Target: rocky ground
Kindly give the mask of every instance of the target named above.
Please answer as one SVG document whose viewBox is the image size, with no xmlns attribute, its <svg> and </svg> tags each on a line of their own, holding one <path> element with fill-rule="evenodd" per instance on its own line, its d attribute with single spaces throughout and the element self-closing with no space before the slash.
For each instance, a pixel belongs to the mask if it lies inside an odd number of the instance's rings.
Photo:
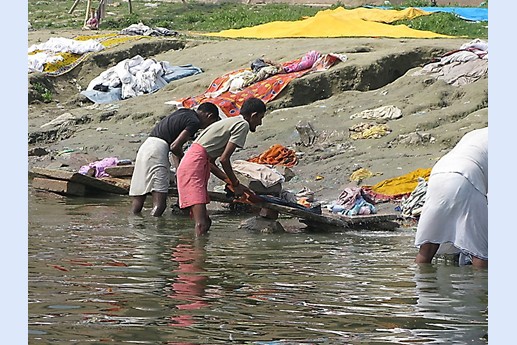
<svg viewBox="0 0 517 345">
<path fill-rule="evenodd" d="M 440 80 L 412 74 L 433 58 L 460 47 L 468 39 L 402 39 L 368 38 L 241 40 L 219 40 L 181 37 L 177 38 L 152 38 L 124 44 L 97 53 L 71 71 L 59 77 L 47 77 L 41 74 L 29 75 L 29 104 L 28 113 L 29 167 L 67 165 L 74 170 L 94 160 L 112 156 L 133 160 L 140 145 L 156 122 L 175 109 L 165 102 L 203 93 L 213 79 L 228 72 L 248 66 L 253 59 L 262 55 L 282 63 L 303 56 L 308 50 L 317 50 L 323 53 L 341 53 L 347 56 L 347 61 L 338 63 L 327 71 L 307 75 L 290 83 L 275 100 L 268 103 L 268 112 L 262 126 L 248 136 L 246 147 L 235 154 L 234 159 L 249 159 L 277 143 L 294 149 L 301 158 L 293 170 L 297 176 L 283 187 L 295 191 L 305 186 L 314 191 L 318 200 L 333 200 L 351 182 L 349 176 L 360 167 L 368 169 L 376 175 L 359 182 L 363 185 L 372 185 L 382 180 L 404 174 L 419 168 L 429 168 L 468 131 L 488 125 L 488 78 L 463 86 L 452 86 Z M 203 69 L 204 73 L 174 81 L 155 93 L 105 105 L 95 105 L 79 94 L 93 78 L 119 61 L 138 54 L 169 62 L 173 65 L 192 64 Z M 385 122 L 391 133 L 376 139 L 351 139 L 349 128 L 359 123 L 373 121 L 350 117 L 364 110 L 377 108 L 382 106 L 394 106 L 402 110 L 402 118 Z M 29 31 L 29 44 L 46 41 L 50 37 L 71 37 L 86 33 L 79 30 Z M 317 134 L 315 142 L 304 146 L 295 125 L 311 123 Z M 32 86 L 38 82 L 45 85 L 52 91 L 52 101 L 46 103 Z M 68 112 L 71 119 L 66 125 L 42 126 Z"/>
</svg>

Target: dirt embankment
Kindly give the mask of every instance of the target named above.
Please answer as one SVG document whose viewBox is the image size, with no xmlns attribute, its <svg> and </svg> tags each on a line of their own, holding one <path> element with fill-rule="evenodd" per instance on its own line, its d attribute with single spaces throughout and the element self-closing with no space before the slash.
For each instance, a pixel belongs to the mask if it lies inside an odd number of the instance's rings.
<svg viewBox="0 0 517 345">
<path fill-rule="evenodd" d="M 246 147 L 235 154 L 234 159 L 247 159 L 260 153 L 276 143 L 291 147 L 299 153 L 300 161 L 293 169 L 297 176 L 286 185 L 287 189 L 297 190 L 305 186 L 316 192 L 318 199 L 334 199 L 350 181 L 351 173 L 363 166 L 376 174 L 360 183 L 371 184 L 421 168 L 429 168 L 468 131 L 486 126 L 488 122 L 488 82 L 486 78 L 464 86 L 453 86 L 426 76 L 413 76 L 414 72 L 434 57 L 457 48 L 466 41 L 462 39 L 386 39 L 364 38 L 244 40 L 193 40 L 156 38 L 124 44 L 95 54 L 70 72 L 60 77 L 29 76 L 31 85 L 38 81 L 52 90 L 53 100 L 49 103 L 39 102 L 34 94 L 29 109 L 29 148 L 44 148 L 50 154 L 29 157 L 29 167 L 68 164 L 77 168 L 89 159 L 113 156 L 126 159 L 134 159 L 139 146 L 157 121 L 175 109 L 165 102 L 203 93 L 213 79 L 225 73 L 248 66 L 253 59 L 262 55 L 281 62 L 303 56 L 308 50 L 317 50 L 323 53 L 339 53 L 347 55 L 347 61 L 338 63 L 327 71 L 307 75 L 290 83 L 268 106 L 269 110 L 262 127 L 248 136 Z M 202 68 L 203 73 L 172 82 L 158 92 L 110 104 L 96 105 L 78 94 L 93 78 L 122 59 L 130 58 L 137 54 L 178 65 L 189 64 Z M 384 122 L 390 132 L 376 139 L 351 139 L 349 128 L 368 120 L 352 117 L 360 111 L 393 105 L 401 110 L 402 118 Z M 307 146 L 302 143 L 295 125 L 310 123 L 317 133 L 315 142 Z M 73 119 L 64 126 L 40 127 L 64 113 L 72 114 Z M 66 155 L 58 155 L 65 150 L 85 153 L 83 160 L 70 161 Z M 28 35 L 34 41 L 45 39 L 44 31 Z"/>
</svg>

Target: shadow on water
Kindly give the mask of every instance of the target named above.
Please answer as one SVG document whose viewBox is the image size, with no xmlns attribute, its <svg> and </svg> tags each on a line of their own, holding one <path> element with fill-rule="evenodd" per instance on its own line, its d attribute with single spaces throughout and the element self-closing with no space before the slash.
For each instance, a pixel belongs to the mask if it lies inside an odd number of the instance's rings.
<svg viewBox="0 0 517 345">
<path fill-rule="evenodd" d="M 439 262 L 431 266 L 417 266 L 413 262 L 416 251 L 413 245 L 414 230 L 407 229 L 390 232 L 371 232 L 365 231 L 309 233 L 305 232 L 273 234 L 253 233 L 237 227 L 247 217 L 220 213 L 213 214 L 213 226 L 208 236 L 195 239 L 192 222 L 188 217 L 171 215 L 168 211 L 162 218 L 151 218 L 145 208 L 143 217 L 129 215 L 130 200 L 126 197 L 92 198 L 65 198 L 29 191 L 29 343 L 92 343 L 100 342 L 154 344 L 328 344 L 487 343 L 488 323 L 488 272 Z"/>
</svg>

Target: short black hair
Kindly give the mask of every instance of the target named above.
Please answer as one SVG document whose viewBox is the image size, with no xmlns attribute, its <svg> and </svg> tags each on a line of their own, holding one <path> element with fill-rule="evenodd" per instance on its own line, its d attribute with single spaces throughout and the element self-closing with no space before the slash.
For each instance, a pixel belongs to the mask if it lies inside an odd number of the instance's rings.
<svg viewBox="0 0 517 345">
<path fill-rule="evenodd" d="M 219 120 L 220 119 L 218 107 L 214 104 L 210 102 L 207 102 L 200 104 L 197 109 L 199 111 L 200 111 L 211 114 L 217 120 Z"/>
<path fill-rule="evenodd" d="M 258 113 L 265 113 L 266 111 L 266 105 L 261 99 L 253 97 L 245 100 L 240 110 L 240 114 L 245 116 L 250 115 L 255 112 Z"/>
</svg>

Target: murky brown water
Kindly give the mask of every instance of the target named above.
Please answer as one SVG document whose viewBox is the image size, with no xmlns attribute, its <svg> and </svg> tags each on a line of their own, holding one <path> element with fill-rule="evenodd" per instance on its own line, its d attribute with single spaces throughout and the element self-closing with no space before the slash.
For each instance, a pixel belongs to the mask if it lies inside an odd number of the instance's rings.
<svg viewBox="0 0 517 345">
<path fill-rule="evenodd" d="M 391 232 L 343 232 L 260 234 L 237 228 L 245 217 L 216 213 L 210 234 L 202 239 L 194 239 L 192 224 L 188 218 L 173 216 L 168 212 L 160 219 L 128 215 L 130 200 L 126 197 L 92 198 L 62 198 L 29 190 L 29 272 L 28 343 L 204 344 L 414 344 L 486 344 L 488 335 L 488 272 L 441 262 L 429 267 L 418 267 L 414 263 L 413 231 L 408 229 Z"/>
</svg>

